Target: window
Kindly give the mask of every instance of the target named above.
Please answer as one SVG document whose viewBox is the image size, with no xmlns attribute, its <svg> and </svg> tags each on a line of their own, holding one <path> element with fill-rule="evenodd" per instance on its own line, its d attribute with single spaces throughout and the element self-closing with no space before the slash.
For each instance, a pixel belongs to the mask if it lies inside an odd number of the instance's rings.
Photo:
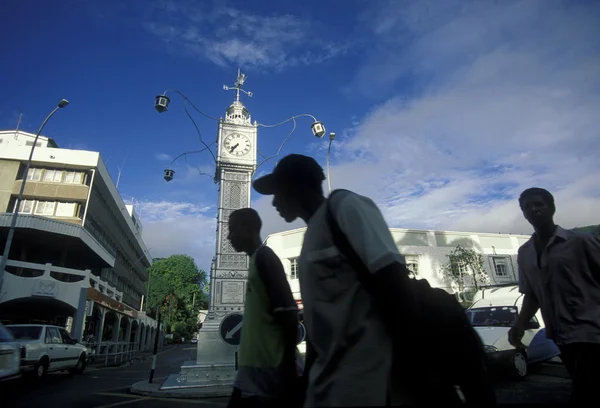
<svg viewBox="0 0 600 408">
<path fill-rule="evenodd" d="M 8 329 L 16 339 L 21 341 L 38 340 L 40 337 L 42 330 L 42 326 L 7 326 Z"/>
<path fill-rule="evenodd" d="M 64 183 L 77 184 L 82 184 L 83 180 L 83 173 L 81 172 L 76 172 L 70 171 L 65 173 L 65 176 L 63 181 Z"/>
<path fill-rule="evenodd" d="M 62 342 L 65 344 L 72 344 L 72 340 L 66 330 L 61 328 L 62 329 L 59 329 L 60 336 L 61 334 Z"/>
<path fill-rule="evenodd" d="M 60 334 L 57 329 L 58 328 L 51 327 L 47 327 L 46 330 L 45 341 L 46 343 L 55 344 L 61 344 L 62 340 Z"/>
<path fill-rule="evenodd" d="M 59 170 L 45 170 L 43 176 L 43 181 L 46 182 L 62 182 L 63 176 L 63 171 Z"/>
<path fill-rule="evenodd" d="M 418 256 L 414 256 L 409 255 L 405 256 L 407 270 L 409 271 L 409 276 L 414 277 L 418 276 L 419 274 L 419 261 Z"/>
<path fill-rule="evenodd" d="M 19 213 L 26 214 L 32 214 L 35 205 L 35 201 L 33 200 L 22 200 L 21 203 L 19 210 Z M 15 209 L 16 207 L 16 202 L 15 204 Z"/>
<path fill-rule="evenodd" d="M 290 279 L 298 279 L 298 258 L 291 258 L 290 261 L 291 266 L 290 271 Z"/>
<path fill-rule="evenodd" d="M 12 342 L 16 341 L 15 340 L 13 336 L 10 332 L 10 331 L 4 328 L 5 327 L 0 325 L 0 343 Z"/>
<path fill-rule="evenodd" d="M 75 215 L 76 207 L 76 203 L 69 203 L 59 202 L 56 206 L 56 214 L 55 212 L 56 217 L 74 217 Z"/>
<path fill-rule="evenodd" d="M 492 269 L 494 273 L 495 277 L 508 279 L 511 275 L 511 271 L 512 265 L 509 257 L 499 257 L 493 256 L 490 260 Z"/>
<path fill-rule="evenodd" d="M 33 141 L 27 141 L 26 144 L 26 146 L 33 146 Z M 41 147 L 42 143 L 40 142 L 36 142 L 35 146 L 37 147 Z"/>
<path fill-rule="evenodd" d="M 43 170 L 38 168 L 30 168 L 29 171 L 28 169 L 27 180 L 34 181 L 40 181 L 42 177 Z"/>
<path fill-rule="evenodd" d="M 55 202 L 43 201 L 39 201 L 36 206 L 35 213 L 37 215 L 54 215 L 54 211 L 56 203 Z"/>
</svg>

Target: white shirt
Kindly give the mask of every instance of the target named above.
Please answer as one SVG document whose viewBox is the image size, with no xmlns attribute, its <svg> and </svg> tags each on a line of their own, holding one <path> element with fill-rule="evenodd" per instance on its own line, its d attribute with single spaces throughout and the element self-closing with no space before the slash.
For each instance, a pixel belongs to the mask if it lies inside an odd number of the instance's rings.
<svg viewBox="0 0 600 408">
<path fill-rule="evenodd" d="M 326 216 L 326 203 L 324 203 L 311 218 L 308 224 L 299 261 L 299 276 L 304 308 L 304 319 L 309 336 L 318 356 L 310 371 L 306 402 L 306 407 L 355 406 L 384 406 L 390 390 L 390 377 L 392 353 L 392 343 L 371 296 L 360 283 L 357 273 L 333 244 Z M 405 263 L 404 257 L 400 255 L 388 227 L 379 210 L 371 199 L 354 194 L 341 192 L 335 195 L 332 209 L 341 230 L 345 233 L 354 249 L 372 274 L 395 262 Z"/>
</svg>

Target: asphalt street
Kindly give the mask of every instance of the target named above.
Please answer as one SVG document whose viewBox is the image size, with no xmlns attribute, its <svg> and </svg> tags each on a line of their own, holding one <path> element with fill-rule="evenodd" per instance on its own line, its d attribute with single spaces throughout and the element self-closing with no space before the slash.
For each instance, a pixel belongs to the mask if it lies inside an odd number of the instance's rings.
<svg viewBox="0 0 600 408">
<path fill-rule="evenodd" d="M 188 407 L 192 406 L 211 407 L 226 407 L 228 398 L 182 400 L 139 396 L 128 393 L 130 385 L 138 381 L 147 380 L 150 372 L 151 358 L 143 361 L 119 367 L 88 368 L 83 375 L 75 376 L 58 373 L 49 375 L 43 380 L 24 379 L 2 384 L 0 390 L 0 407 L 31 407 L 35 406 L 68 408 L 73 407 L 93 407 L 98 408 L 121 407 Z M 497 387 L 498 402 L 502 404 L 507 403 L 567 403 L 570 390 L 570 381 L 564 367 L 555 365 L 543 365 L 531 368 L 530 374 L 525 380 L 519 381 L 498 380 Z M 160 382 L 168 375 L 177 372 L 184 361 L 194 359 L 196 348 L 192 345 L 179 345 L 162 352 L 158 356 L 155 381 Z"/>
</svg>

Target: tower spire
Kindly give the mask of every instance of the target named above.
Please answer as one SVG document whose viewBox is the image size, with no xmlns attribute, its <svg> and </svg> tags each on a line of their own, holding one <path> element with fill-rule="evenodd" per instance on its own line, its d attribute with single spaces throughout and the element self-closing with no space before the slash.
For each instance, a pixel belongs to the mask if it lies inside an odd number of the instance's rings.
<svg viewBox="0 0 600 408">
<path fill-rule="evenodd" d="M 223 89 L 227 91 L 231 90 L 235 91 L 235 98 L 231 106 L 226 110 L 226 122 L 242 124 L 251 124 L 251 119 L 248 111 L 240 100 L 240 92 L 244 93 L 250 97 L 252 97 L 253 93 L 242 88 L 247 78 L 247 75 L 243 74 L 240 68 L 238 68 L 238 75 L 233 87 L 225 85 L 223 85 Z"/>
<path fill-rule="evenodd" d="M 238 75 L 233 87 L 227 86 L 228 85 L 223 85 L 223 89 L 227 91 L 229 90 L 233 90 L 236 92 L 236 96 L 234 102 L 235 104 L 236 102 L 240 103 L 240 92 L 244 93 L 250 97 L 252 97 L 253 93 L 249 91 L 242 89 L 242 87 L 246 79 L 247 79 L 247 75 L 241 73 L 241 69 L 239 67 L 238 69 Z"/>
</svg>

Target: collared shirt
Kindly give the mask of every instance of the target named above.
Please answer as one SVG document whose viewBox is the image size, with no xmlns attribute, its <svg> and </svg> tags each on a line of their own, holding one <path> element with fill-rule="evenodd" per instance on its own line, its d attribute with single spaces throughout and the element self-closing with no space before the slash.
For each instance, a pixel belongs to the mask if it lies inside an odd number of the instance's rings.
<svg viewBox="0 0 600 408">
<path fill-rule="evenodd" d="M 518 250 L 519 280 L 519 289 L 521 293 L 534 295 L 539 304 L 546 327 L 547 337 L 553 340 L 559 345 L 580 342 L 600 343 L 600 239 L 590 234 L 568 230 L 558 227 L 538 258 L 534 242 L 535 234 Z"/>
<path fill-rule="evenodd" d="M 309 220 L 299 261 L 299 277 L 304 308 L 304 320 L 311 343 L 316 351 L 317 357 L 310 370 L 305 406 L 333 407 L 338 406 L 384 406 L 389 395 L 395 402 L 397 397 L 390 387 L 392 341 L 370 294 L 361 284 L 357 273 L 334 245 L 326 217 L 326 203 L 324 203 Z M 370 272 L 374 273 L 395 262 L 404 263 L 404 257 L 400 255 L 388 227 L 376 205 L 370 199 L 351 193 L 336 195 L 332 204 L 332 211 L 341 229 Z"/>
</svg>

